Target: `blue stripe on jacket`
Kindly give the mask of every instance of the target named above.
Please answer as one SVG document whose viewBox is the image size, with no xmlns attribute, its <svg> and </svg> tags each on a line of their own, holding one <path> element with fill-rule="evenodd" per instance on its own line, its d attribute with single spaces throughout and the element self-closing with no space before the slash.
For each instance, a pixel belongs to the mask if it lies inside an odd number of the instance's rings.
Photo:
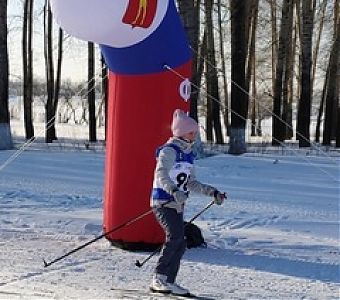
<svg viewBox="0 0 340 300">
<path fill-rule="evenodd" d="M 160 188 L 153 188 L 152 193 L 152 199 L 162 200 L 167 201 L 173 201 L 175 200 L 173 196 L 168 193 L 164 190 Z"/>
</svg>

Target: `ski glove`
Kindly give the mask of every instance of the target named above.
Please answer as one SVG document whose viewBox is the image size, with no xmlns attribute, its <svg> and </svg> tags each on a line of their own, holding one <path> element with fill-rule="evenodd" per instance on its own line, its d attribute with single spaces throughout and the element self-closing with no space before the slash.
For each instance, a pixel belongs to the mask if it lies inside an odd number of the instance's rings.
<svg viewBox="0 0 340 300">
<path fill-rule="evenodd" d="M 184 204 L 188 197 L 188 194 L 184 192 L 179 190 L 175 190 L 172 194 L 176 202 L 182 205 Z"/>
<path fill-rule="evenodd" d="M 215 190 L 213 195 L 214 197 L 214 203 L 218 205 L 221 205 L 224 201 L 224 200 L 226 197 L 225 193 L 221 193 L 220 191 L 216 190 Z"/>
</svg>

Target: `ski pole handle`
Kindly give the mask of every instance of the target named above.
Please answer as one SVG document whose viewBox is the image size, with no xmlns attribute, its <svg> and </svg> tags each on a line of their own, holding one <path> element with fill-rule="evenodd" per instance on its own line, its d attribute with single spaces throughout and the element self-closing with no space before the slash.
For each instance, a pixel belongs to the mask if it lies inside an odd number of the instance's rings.
<svg viewBox="0 0 340 300">
<path fill-rule="evenodd" d="M 213 194 L 214 200 L 213 200 L 215 204 L 220 205 L 222 205 L 224 201 L 227 197 L 226 193 L 224 191 L 223 193 L 217 190 L 215 190 L 215 192 Z"/>
</svg>

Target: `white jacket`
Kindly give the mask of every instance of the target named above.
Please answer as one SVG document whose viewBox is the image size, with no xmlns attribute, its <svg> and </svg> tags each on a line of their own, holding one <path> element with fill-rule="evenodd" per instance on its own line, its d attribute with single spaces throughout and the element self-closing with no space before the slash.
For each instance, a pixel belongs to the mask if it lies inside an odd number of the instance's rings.
<svg viewBox="0 0 340 300">
<path fill-rule="evenodd" d="M 192 143 L 177 137 L 172 137 L 162 146 L 158 149 L 157 158 L 157 162 L 154 174 L 153 189 L 151 199 L 151 206 L 156 207 L 168 202 L 165 206 L 176 209 L 179 213 L 183 211 L 183 206 L 175 201 L 174 197 L 172 195 L 174 191 L 179 190 L 186 192 L 193 192 L 200 193 L 207 196 L 213 196 L 216 188 L 200 182 L 196 179 L 194 165 L 194 155 L 192 152 Z"/>
</svg>

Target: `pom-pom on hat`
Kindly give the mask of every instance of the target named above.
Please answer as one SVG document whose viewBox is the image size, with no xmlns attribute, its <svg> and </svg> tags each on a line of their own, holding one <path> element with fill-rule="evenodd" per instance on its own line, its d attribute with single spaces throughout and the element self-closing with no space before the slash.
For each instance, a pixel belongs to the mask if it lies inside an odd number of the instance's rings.
<svg viewBox="0 0 340 300">
<path fill-rule="evenodd" d="M 173 114 L 173 119 L 172 121 L 171 128 L 173 135 L 177 137 L 181 137 L 186 134 L 192 132 L 193 132 L 197 133 L 198 129 L 198 124 L 195 120 L 190 117 L 183 111 L 179 109 L 176 109 Z"/>
</svg>

